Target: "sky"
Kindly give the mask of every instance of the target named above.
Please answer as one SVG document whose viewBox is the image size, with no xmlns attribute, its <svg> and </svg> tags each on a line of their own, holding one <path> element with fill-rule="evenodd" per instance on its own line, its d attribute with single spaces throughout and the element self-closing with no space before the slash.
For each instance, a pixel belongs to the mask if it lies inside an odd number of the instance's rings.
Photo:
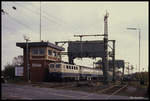
<svg viewBox="0 0 150 101">
<path fill-rule="evenodd" d="M 149 25 L 148 12 L 148 2 L 41 2 L 41 40 L 48 41 L 54 43 L 57 41 L 72 41 L 79 40 L 79 38 L 73 35 L 96 34 L 104 34 L 104 16 L 107 10 L 109 14 L 108 21 L 108 36 L 109 40 L 116 40 L 116 54 L 115 58 L 125 60 L 123 61 L 128 62 L 136 68 L 132 71 L 137 73 L 139 66 L 138 68 L 139 60 L 139 30 L 127 30 L 126 27 L 133 27 L 141 29 L 141 65 L 140 70 L 148 71 L 149 64 L 148 62 L 149 58 L 148 47 L 148 40 L 149 35 L 148 34 L 149 30 L 148 29 Z M 13 58 L 19 55 L 23 55 L 23 49 L 16 46 L 16 42 L 25 42 L 23 35 L 30 36 L 31 42 L 40 41 L 40 2 L 6 2 L 2 1 L 2 9 L 8 14 L 2 14 L 1 12 L 2 20 L 1 24 L 2 29 L 1 33 L 2 43 L 2 70 L 7 63 L 12 63 Z M 75 59 L 75 63 L 79 65 L 89 66 L 92 67 L 94 62 L 98 61 L 99 58 L 94 59 L 85 58 L 81 59 Z M 83 40 L 102 40 L 103 37 L 83 37 Z M 67 55 L 62 57 L 63 61 L 68 61 Z M 67 44 L 65 44 L 64 47 L 67 52 Z M 15 5 L 16 9 L 11 8 Z"/>
</svg>

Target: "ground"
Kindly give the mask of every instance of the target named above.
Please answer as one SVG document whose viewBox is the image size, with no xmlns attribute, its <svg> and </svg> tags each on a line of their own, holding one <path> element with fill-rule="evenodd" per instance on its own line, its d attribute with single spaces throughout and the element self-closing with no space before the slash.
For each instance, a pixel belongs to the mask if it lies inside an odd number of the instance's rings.
<svg viewBox="0 0 150 101">
<path fill-rule="evenodd" d="M 18 84 L 12 84 L 6 83 L 8 84 L 2 84 L 2 99 L 146 99 L 148 98 L 141 97 L 125 96 L 114 95 L 110 97 L 110 95 L 106 94 L 100 94 L 92 92 L 79 91 L 75 91 L 70 89 L 71 90 L 67 89 L 61 89 L 41 87 L 29 84 L 22 85 Z"/>
</svg>

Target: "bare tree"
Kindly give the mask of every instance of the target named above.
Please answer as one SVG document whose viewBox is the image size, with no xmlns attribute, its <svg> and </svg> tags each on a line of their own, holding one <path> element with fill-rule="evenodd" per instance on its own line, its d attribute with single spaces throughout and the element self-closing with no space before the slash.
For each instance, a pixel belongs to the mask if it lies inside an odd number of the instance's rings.
<svg viewBox="0 0 150 101">
<path fill-rule="evenodd" d="M 21 55 L 18 56 L 13 58 L 12 63 L 13 66 L 19 65 L 23 65 L 24 61 L 23 63 L 23 56 Z"/>
</svg>

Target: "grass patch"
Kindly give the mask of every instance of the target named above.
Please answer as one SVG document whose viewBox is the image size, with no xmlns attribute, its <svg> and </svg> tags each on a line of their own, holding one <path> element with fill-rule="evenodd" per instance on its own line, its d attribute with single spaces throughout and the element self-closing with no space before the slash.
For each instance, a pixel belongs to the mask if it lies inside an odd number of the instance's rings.
<svg viewBox="0 0 150 101">
<path fill-rule="evenodd" d="M 27 81 L 23 81 L 25 80 L 21 77 L 17 77 L 13 79 L 7 79 L 7 80 L 6 84 L 7 83 L 20 84 L 28 84 L 28 82 Z"/>
</svg>

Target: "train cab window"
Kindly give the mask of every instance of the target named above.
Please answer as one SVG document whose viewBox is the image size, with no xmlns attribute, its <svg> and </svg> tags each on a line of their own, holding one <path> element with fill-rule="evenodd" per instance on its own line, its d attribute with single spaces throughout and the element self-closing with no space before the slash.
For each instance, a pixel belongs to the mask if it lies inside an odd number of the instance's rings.
<svg viewBox="0 0 150 101">
<path fill-rule="evenodd" d="M 71 69 L 71 66 L 69 66 L 69 69 Z"/>
<path fill-rule="evenodd" d="M 54 58 L 55 55 L 53 51 L 52 50 L 52 55 Z"/>
<path fill-rule="evenodd" d="M 50 68 L 54 68 L 54 64 L 50 64 Z"/>
<path fill-rule="evenodd" d="M 57 54 L 58 59 L 59 58 L 61 58 L 61 55 L 59 51 Z"/>
<path fill-rule="evenodd" d="M 56 58 L 57 54 L 54 50 L 54 55 Z"/>
<path fill-rule="evenodd" d="M 63 65 L 63 68 L 67 67 L 65 66 L 67 65 Z"/>
<path fill-rule="evenodd" d="M 68 65 L 66 65 L 66 68 L 69 69 Z"/>
<path fill-rule="evenodd" d="M 77 66 L 76 69 L 77 70 L 78 70 Z"/>
<path fill-rule="evenodd" d="M 60 68 L 61 66 L 61 64 L 56 64 L 56 68 Z"/>
</svg>

